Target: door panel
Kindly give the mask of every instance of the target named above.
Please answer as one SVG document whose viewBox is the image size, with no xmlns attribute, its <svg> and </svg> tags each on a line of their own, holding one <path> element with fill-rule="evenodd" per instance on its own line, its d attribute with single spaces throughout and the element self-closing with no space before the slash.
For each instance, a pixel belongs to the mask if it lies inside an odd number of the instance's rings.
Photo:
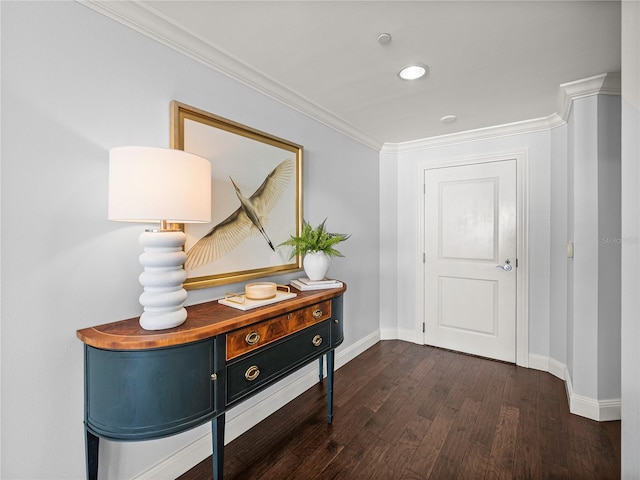
<svg viewBox="0 0 640 480">
<path fill-rule="evenodd" d="M 491 335 L 497 335 L 497 282 L 484 280 L 446 277 L 440 277 L 438 288 L 440 306 L 438 323 L 441 328 L 446 328 L 465 332 L 480 333 Z M 461 297 L 466 301 L 460 301 Z"/>
<path fill-rule="evenodd" d="M 508 361 L 515 362 L 516 322 L 516 160 L 502 161 L 424 170 L 425 190 L 424 220 L 425 258 L 424 284 L 425 340 L 427 344 Z"/>
<path fill-rule="evenodd" d="M 496 256 L 495 247 L 495 202 L 496 178 L 489 178 L 470 181 L 454 181 L 444 182 L 439 185 L 440 206 L 439 223 L 440 239 L 438 243 L 440 251 L 440 257 L 450 259 L 483 260 L 494 261 Z"/>
</svg>

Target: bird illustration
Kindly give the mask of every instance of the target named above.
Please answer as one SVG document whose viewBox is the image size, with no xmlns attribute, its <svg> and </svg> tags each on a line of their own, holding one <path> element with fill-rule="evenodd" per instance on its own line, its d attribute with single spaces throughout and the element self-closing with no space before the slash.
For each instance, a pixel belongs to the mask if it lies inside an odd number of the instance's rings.
<svg viewBox="0 0 640 480">
<path fill-rule="evenodd" d="M 267 216 L 278 202 L 284 192 L 295 169 L 293 160 L 287 159 L 276 166 L 252 195 L 248 198 L 244 196 L 234 180 L 230 178 L 241 206 L 224 220 L 212 228 L 208 233 L 198 240 L 195 244 L 187 253 L 185 268 L 191 270 L 213 262 L 233 250 L 246 238 L 252 233 L 258 233 L 262 235 L 271 249 L 276 251 L 265 230 L 264 226 L 268 220 Z"/>
</svg>

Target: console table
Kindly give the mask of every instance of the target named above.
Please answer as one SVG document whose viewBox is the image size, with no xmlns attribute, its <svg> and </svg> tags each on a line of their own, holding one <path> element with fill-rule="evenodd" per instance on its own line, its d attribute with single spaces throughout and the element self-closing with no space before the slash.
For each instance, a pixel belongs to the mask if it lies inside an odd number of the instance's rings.
<svg viewBox="0 0 640 480">
<path fill-rule="evenodd" d="M 328 422 L 332 422 L 334 349 L 343 342 L 343 295 L 346 285 L 341 288 L 309 291 L 292 290 L 296 297 L 266 306 L 244 311 L 225 306 L 215 301 L 187 307 L 188 320 L 179 327 L 158 331 L 148 331 L 141 328 L 136 318 L 78 330 L 77 336 L 84 344 L 85 436 L 87 479 L 97 480 L 99 438 L 121 441 L 134 441 L 154 439 L 180 433 L 211 420 L 213 444 L 213 480 L 223 480 L 225 411 L 314 360 L 319 360 L 319 379 L 323 380 L 323 356 L 326 356 L 327 372 Z"/>
</svg>

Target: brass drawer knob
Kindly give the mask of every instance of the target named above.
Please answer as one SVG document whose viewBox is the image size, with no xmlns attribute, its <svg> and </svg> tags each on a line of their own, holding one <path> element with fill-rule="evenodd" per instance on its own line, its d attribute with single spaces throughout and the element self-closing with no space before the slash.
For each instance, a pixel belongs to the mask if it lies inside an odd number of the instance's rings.
<svg viewBox="0 0 640 480">
<path fill-rule="evenodd" d="M 245 373 L 245 376 L 246 380 L 250 381 L 254 381 L 259 376 L 260 372 L 259 368 L 256 365 L 249 367 Z"/>
<path fill-rule="evenodd" d="M 316 319 L 321 317 L 323 313 L 321 309 L 319 308 L 315 310 L 314 310 L 312 314 L 315 319 L 316 317 Z"/>
<path fill-rule="evenodd" d="M 315 335 L 312 340 L 313 345 L 317 347 L 321 345 L 323 341 L 323 338 L 319 335 Z"/>
<path fill-rule="evenodd" d="M 260 338 L 261 338 L 259 333 L 255 331 L 251 331 L 245 338 L 245 340 L 248 345 L 254 345 L 259 342 Z"/>
</svg>

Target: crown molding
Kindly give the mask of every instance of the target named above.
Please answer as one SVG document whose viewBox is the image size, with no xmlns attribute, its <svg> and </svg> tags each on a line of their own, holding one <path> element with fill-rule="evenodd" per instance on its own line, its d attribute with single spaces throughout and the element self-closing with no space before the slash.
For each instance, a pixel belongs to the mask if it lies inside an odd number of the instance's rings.
<svg viewBox="0 0 640 480">
<path fill-rule="evenodd" d="M 619 72 L 603 74 L 572 82 L 561 84 L 559 93 L 558 112 L 545 117 L 461 132 L 400 143 L 385 143 L 381 149 L 381 153 L 402 153 L 449 145 L 485 140 L 514 135 L 524 134 L 547 130 L 566 124 L 574 101 L 581 98 L 596 95 L 621 95 L 621 77 Z"/>
<path fill-rule="evenodd" d="M 103 0 L 76 0 L 81 4 L 162 44 L 219 72 L 287 106 L 364 145 L 379 151 L 384 143 L 370 136 L 353 125 L 340 118 L 292 90 L 285 88 L 263 73 L 251 68 L 237 59 L 212 45 L 204 39 L 188 32 L 178 24 L 144 4 L 140 2 Z"/>
<path fill-rule="evenodd" d="M 575 81 L 566 83 L 560 85 L 559 99 L 558 104 L 558 115 L 566 122 L 568 119 L 573 101 L 582 98 L 594 95 L 621 95 L 621 76 L 620 72 L 615 72 L 611 73 L 606 73 Z"/>
<path fill-rule="evenodd" d="M 400 143 L 385 143 L 380 152 L 387 153 L 403 153 L 450 145 L 493 139 L 497 138 L 548 130 L 567 123 L 555 113 L 548 116 L 496 126 L 488 127 L 472 130 Z"/>
</svg>

